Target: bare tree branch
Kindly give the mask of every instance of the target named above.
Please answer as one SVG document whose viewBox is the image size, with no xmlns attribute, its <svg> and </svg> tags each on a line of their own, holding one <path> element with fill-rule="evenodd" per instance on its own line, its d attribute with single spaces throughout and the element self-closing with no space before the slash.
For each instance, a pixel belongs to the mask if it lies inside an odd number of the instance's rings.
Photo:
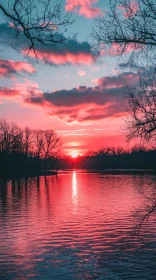
<svg viewBox="0 0 156 280">
<path fill-rule="evenodd" d="M 72 36 L 64 36 L 67 31 L 68 27 L 73 24 L 74 20 L 70 13 L 66 13 L 63 17 L 62 12 L 62 3 L 58 3 L 54 4 L 52 0 L 17 0 L 9 1 L 11 0 L 6 0 L 6 2 L 0 0 L 0 9 L 2 13 L 5 20 L 14 31 L 16 40 L 22 36 L 26 39 L 26 47 L 21 47 L 29 53 L 32 50 L 37 58 L 37 49 L 42 45 L 49 46 L 54 46 L 57 44 L 64 44 L 67 40 L 75 38 L 76 34 Z M 12 46 L 16 48 L 17 44 L 12 42 Z"/>
<path fill-rule="evenodd" d="M 134 138 L 138 138 L 138 137 L 142 140 L 147 142 L 151 141 L 155 144 L 156 136 L 156 72 L 154 68 L 153 71 L 140 76 L 139 82 L 138 86 L 132 87 L 134 86 L 129 86 L 125 89 L 126 95 L 127 93 L 126 100 L 126 107 L 128 111 L 130 114 L 130 118 L 126 120 L 127 139 L 130 140 Z"/>
<path fill-rule="evenodd" d="M 115 1 L 109 0 L 109 10 L 105 13 L 103 18 L 99 18 L 95 19 L 95 23 L 92 34 L 93 40 L 93 44 L 95 48 L 104 49 L 115 49 L 115 55 L 122 55 L 126 53 L 130 53 L 131 48 L 131 53 L 130 57 L 133 61 L 133 59 L 140 54 L 147 58 L 147 54 L 148 52 L 150 57 L 152 53 L 152 59 L 156 59 L 155 53 L 156 41 L 156 0 L 139 0 L 135 1 L 129 0 L 119 0 Z"/>
</svg>

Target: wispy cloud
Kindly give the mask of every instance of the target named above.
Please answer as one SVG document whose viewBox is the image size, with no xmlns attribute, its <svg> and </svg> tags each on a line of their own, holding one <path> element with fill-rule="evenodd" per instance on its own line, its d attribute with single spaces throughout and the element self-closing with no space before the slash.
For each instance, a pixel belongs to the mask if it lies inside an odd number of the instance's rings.
<svg viewBox="0 0 156 280">
<path fill-rule="evenodd" d="M 66 0 L 66 4 L 65 9 L 70 12 L 73 12 L 81 16 L 92 19 L 93 18 L 98 16 L 102 16 L 103 14 L 103 13 L 100 8 L 96 7 L 94 7 L 92 6 L 98 2 L 98 0 Z"/>
<path fill-rule="evenodd" d="M 9 77 L 16 74 L 17 75 L 19 75 L 23 73 L 29 73 L 29 74 L 37 72 L 36 71 L 36 70 L 30 63 L 17 61 L 8 60 L 0 59 L 0 76 L 3 77 Z"/>
</svg>

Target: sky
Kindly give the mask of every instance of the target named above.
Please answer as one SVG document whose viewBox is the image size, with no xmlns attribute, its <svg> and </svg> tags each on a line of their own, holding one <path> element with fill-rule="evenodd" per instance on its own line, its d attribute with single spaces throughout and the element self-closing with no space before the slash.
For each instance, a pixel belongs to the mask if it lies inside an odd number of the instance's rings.
<svg viewBox="0 0 156 280">
<path fill-rule="evenodd" d="M 46 48 L 43 45 L 38 54 L 38 59 L 34 59 L 34 53 L 30 51 L 29 58 L 26 57 L 24 52 L 12 48 L 8 43 L 14 31 L 12 23 L 7 24 L 1 15 L 0 29 L 0 119 L 5 119 L 10 122 L 12 121 L 23 127 L 27 126 L 33 129 L 54 129 L 61 138 L 63 153 L 74 156 L 83 154 L 89 150 L 96 150 L 107 146 L 128 146 L 121 130 L 123 119 L 128 116 L 124 106 L 123 90 L 125 85 L 128 80 L 137 81 L 137 76 L 135 72 L 119 67 L 120 62 L 118 57 L 114 55 L 114 49 L 109 52 L 102 52 L 98 55 L 91 45 L 92 41 L 90 36 L 94 22 L 96 16 L 104 16 L 105 12 L 108 8 L 108 1 L 104 0 L 65 0 L 63 3 L 63 13 L 71 12 L 75 20 L 74 24 L 68 28 L 67 34 L 78 33 L 77 38 L 70 41 L 68 45 L 61 45 L 59 52 L 53 47 Z M 15 43 L 17 47 L 26 43 L 22 37 Z"/>
</svg>

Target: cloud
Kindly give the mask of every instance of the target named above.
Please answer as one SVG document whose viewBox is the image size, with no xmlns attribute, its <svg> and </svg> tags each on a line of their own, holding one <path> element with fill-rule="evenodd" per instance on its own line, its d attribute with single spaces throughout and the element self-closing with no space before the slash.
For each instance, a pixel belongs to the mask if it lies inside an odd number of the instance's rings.
<svg viewBox="0 0 156 280">
<path fill-rule="evenodd" d="M 94 83 L 104 88 L 120 88 L 124 86 L 127 82 L 128 81 L 133 81 L 133 82 L 138 80 L 138 75 L 136 73 L 130 72 L 124 72 L 126 73 L 122 73 L 116 76 L 108 76 L 98 79 L 94 79 L 93 82 Z"/>
<path fill-rule="evenodd" d="M 24 62 L 14 61 L 10 60 L 6 60 L 0 59 L 0 76 L 3 77 L 9 77 L 13 75 L 14 74 L 18 74 L 18 75 L 22 73 L 22 72 L 29 73 L 35 73 L 36 71 L 36 70 L 30 63 Z"/>
<path fill-rule="evenodd" d="M 15 29 L 10 26 L 6 23 L 2 23 L 1 25 L 0 23 L 0 41 L 1 45 L 7 46 L 12 46 L 18 49 L 26 47 L 29 45 L 29 40 L 24 36 L 22 31 L 19 30 L 18 39 L 17 41 L 17 34 Z"/>
<path fill-rule="evenodd" d="M 0 98 L 9 98 L 13 97 L 18 96 L 21 94 L 21 90 L 20 89 L 12 88 L 4 87 L 0 87 Z"/>
<path fill-rule="evenodd" d="M 76 64 L 88 64 L 92 63 L 97 60 L 97 55 L 92 49 L 90 44 L 86 42 L 84 42 L 80 43 L 75 40 L 67 40 L 66 44 L 56 44 L 54 48 L 54 46 L 45 46 L 43 45 L 39 47 L 36 53 L 37 55 L 37 59 L 38 59 L 42 61 L 47 64 L 54 65 Z M 36 57 L 33 51 L 29 51 L 29 56 L 33 58 L 36 58 Z M 28 53 L 24 52 L 22 53 L 26 54 Z"/>
<path fill-rule="evenodd" d="M 82 86 L 68 90 L 66 89 L 50 92 L 41 92 L 38 86 L 35 82 L 27 81 L 23 84 L 14 84 L 14 88 L 0 87 L 0 97 L 7 98 L 11 98 L 15 96 L 19 96 L 19 101 L 28 105 L 43 108 L 49 116 L 56 117 L 65 121 L 68 123 L 77 122 L 86 122 L 97 121 L 102 119 L 111 118 L 118 118 L 127 115 L 127 113 L 122 103 L 123 99 L 123 95 L 125 88 L 126 83 L 130 82 L 134 85 L 137 85 L 138 75 L 132 72 L 125 72 L 116 76 L 109 76 L 103 77 L 94 81 L 95 85 L 94 87 L 90 87 Z"/>
<path fill-rule="evenodd" d="M 96 61 L 98 57 L 98 53 L 92 50 L 91 45 L 87 42 L 79 42 L 75 40 L 65 38 L 62 34 L 55 34 L 53 40 L 59 41 L 63 41 L 65 44 L 57 43 L 49 46 L 38 43 L 36 49 L 37 59 L 32 49 L 29 51 L 29 55 L 31 57 L 38 60 L 50 65 L 54 65 L 77 64 L 88 64 L 92 63 Z M 22 33 L 22 30 L 19 34 L 18 41 L 15 36 L 16 35 L 15 30 L 6 24 L 0 24 L 0 43 L 3 45 L 7 45 L 12 44 L 16 48 L 20 48 L 22 54 L 26 56 L 28 55 L 28 51 L 27 50 L 29 43 Z"/>
<path fill-rule="evenodd" d="M 124 44 L 112 43 L 111 47 L 110 48 L 106 50 L 102 50 L 101 55 L 106 55 L 117 56 L 123 53 L 123 54 L 127 54 L 132 52 L 135 51 L 139 51 L 143 49 L 144 47 L 139 44 L 135 43 L 127 43 L 126 45 Z"/>
<path fill-rule="evenodd" d="M 127 19 L 134 17 L 139 10 L 139 6 L 137 2 L 135 1 L 131 1 L 127 6 L 123 5 L 119 5 L 117 8 L 122 11 L 123 11 L 123 16 Z"/>
<path fill-rule="evenodd" d="M 65 7 L 66 11 L 71 12 L 77 13 L 77 14 L 85 17 L 91 19 L 95 17 L 102 16 L 103 14 L 103 13 L 99 8 L 95 7 L 93 7 L 94 4 L 98 2 L 98 0 L 66 0 L 66 5 Z"/>
<path fill-rule="evenodd" d="M 82 70 L 80 70 L 79 72 L 78 70 L 78 75 L 81 76 L 86 76 L 86 72 Z"/>
<path fill-rule="evenodd" d="M 30 94 L 26 96 L 25 101 L 26 103 L 31 105 L 43 107 L 47 111 L 50 116 L 55 116 L 68 122 L 73 122 L 75 121 L 80 122 L 98 120 L 110 117 L 120 117 L 126 114 L 125 110 L 122 104 L 124 88 L 127 82 L 136 83 L 138 78 L 137 74 L 130 72 L 126 72 L 116 76 L 109 77 L 104 77 L 97 80 L 96 81 L 97 86 L 93 87 L 80 86 L 80 87 L 69 90 L 65 90 L 65 89 L 53 92 L 43 92 L 45 93 L 37 92 L 32 90 Z"/>
<path fill-rule="evenodd" d="M 56 52 L 55 50 L 51 49 L 45 49 L 47 50 L 41 49 L 35 53 L 37 54 L 37 58 L 45 63 L 51 65 L 56 65 L 75 64 L 89 64 L 93 63 L 96 59 L 97 57 L 92 53 L 91 49 L 88 48 L 88 52 L 84 49 L 81 50 L 80 43 L 79 46 L 80 47 L 76 52 L 72 50 L 72 48 L 69 50 L 66 49 L 66 50 Z M 30 51 L 29 54 L 30 57 L 35 58 L 36 58 L 36 57 L 33 51 Z M 23 54 L 26 54 L 26 52 L 23 52 Z"/>
<path fill-rule="evenodd" d="M 38 85 L 34 82 L 28 80 L 24 83 L 16 83 L 11 87 L 0 87 L 0 98 L 6 98 L 8 99 L 14 97 L 18 97 L 25 98 L 27 95 L 36 94 L 36 95 L 41 94 L 41 91 L 39 91 Z"/>
<path fill-rule="evenodd" d="M 146 48 L 138 43 L 112 43 L 109 47 L 106 45 L 102 43 L 101 45 L 100 54 L 102 56 L 118 56 L 122 54 L 129 54 L 135 52 L 133 51 L 138 52 Z"/>
</svg>

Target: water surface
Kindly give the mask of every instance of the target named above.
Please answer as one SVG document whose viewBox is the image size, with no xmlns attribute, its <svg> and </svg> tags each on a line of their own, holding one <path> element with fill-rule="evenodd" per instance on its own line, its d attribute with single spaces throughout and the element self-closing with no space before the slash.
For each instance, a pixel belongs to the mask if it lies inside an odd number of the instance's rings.
<svg viewBox="0 0 156 280">
<path fill-rule="evenodd" d="M 77 279 L 98 279 L 123 280 L 144 279 L 154 280 L 156 273 L 156 242 L 155 219 L 153 214 L 149 219 L 149 221 L 144 223 L 140 230 L 139 234 L 134 231 L 136 224 L 140 222 L 141 215 L 146 213 L 145 206 L 153 200 L 155 193 L 155 177 L 151 175 L 107 175 L 96 173 L 91 173 L 74 171 L 61 173 L 57 176 L 42 177 L 31 179 L 22 179 L 11 181 L 0 181 L 0 279 L 9 280 L 44 279 L 68 280 Z"/>
</svg>

